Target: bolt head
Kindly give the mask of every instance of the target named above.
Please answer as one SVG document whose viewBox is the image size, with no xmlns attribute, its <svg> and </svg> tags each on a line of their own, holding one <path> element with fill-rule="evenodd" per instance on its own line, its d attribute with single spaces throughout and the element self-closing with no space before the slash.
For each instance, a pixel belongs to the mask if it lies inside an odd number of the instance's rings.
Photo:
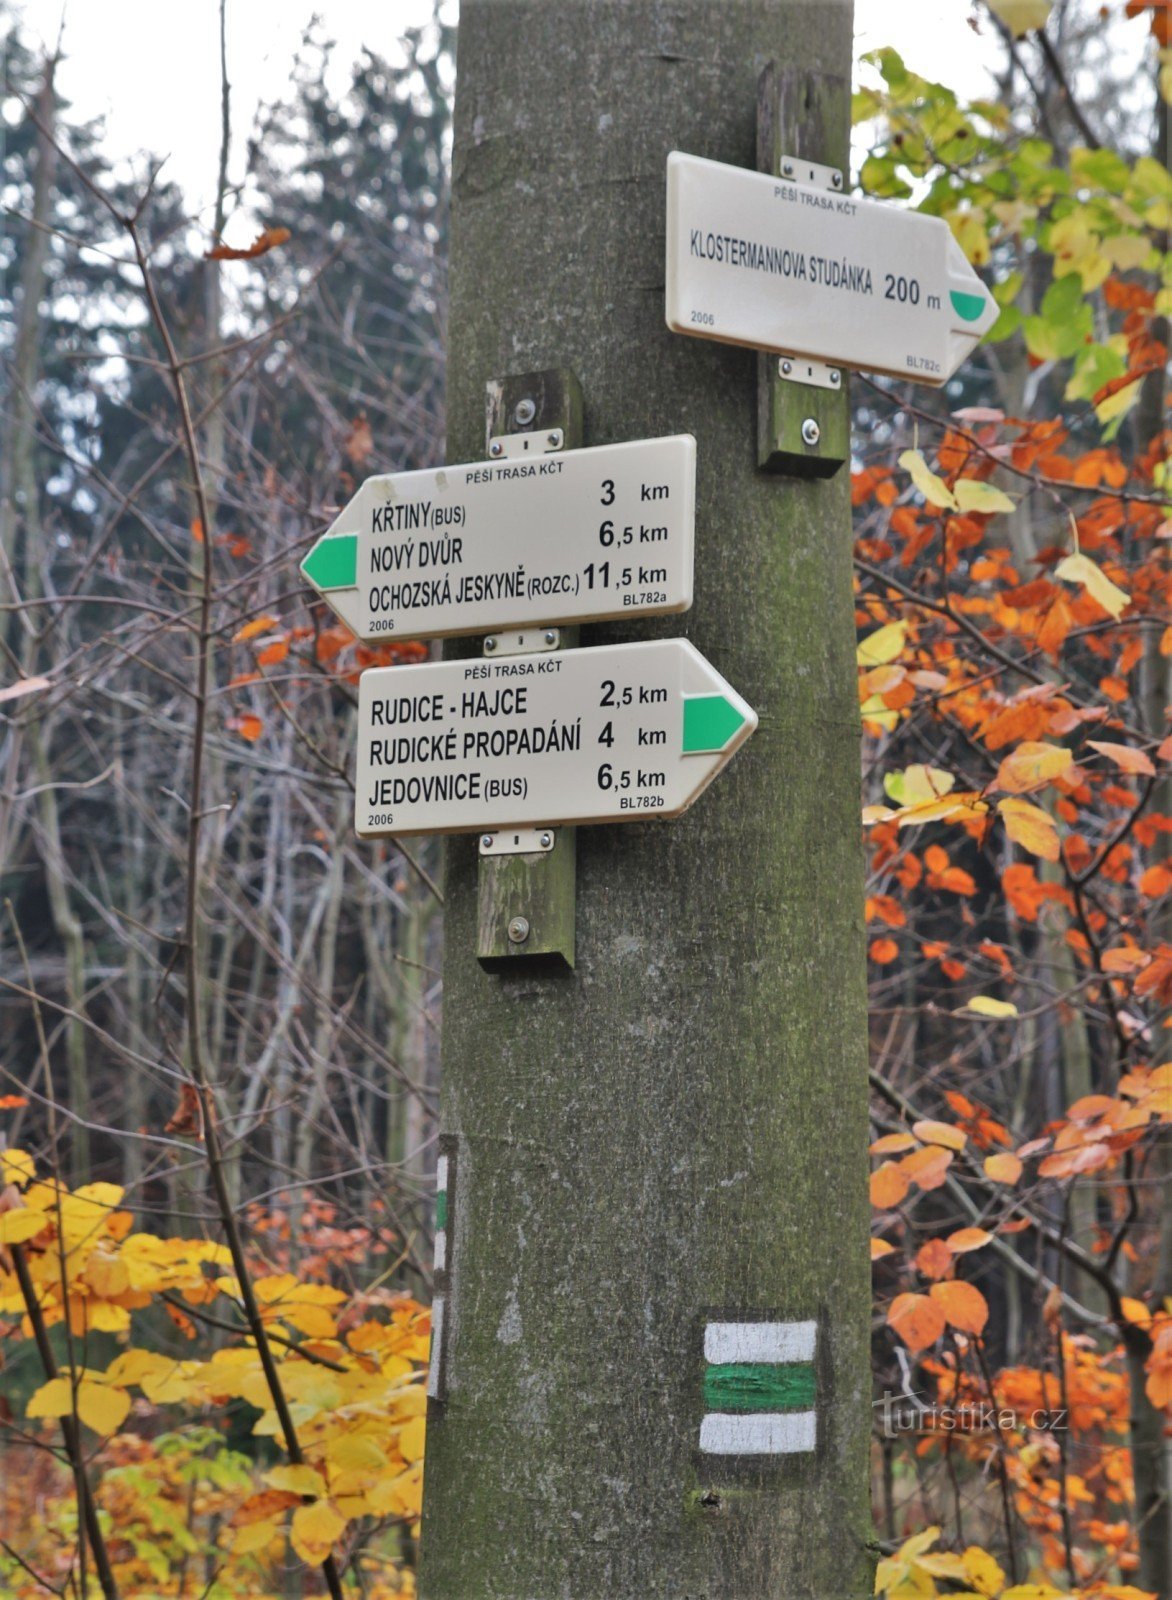
<svg viewBox="0 0 1172 1600">
<path fill-rule="evenodd" d="M 820 426 L 814 418 L 806 418 L 803 422 L 801 430 L 802 439 L 807 446 L 816 446 L 820 439 Z"/>
<path fill-rule="evenodd" d="M 523 428 L 528 426 L 535 418 L 537 409 L 535 401 L 529 397 L 523 397 L 514 407 L 513 418 L 516 425 Z"/>
<path fill-rule="evenodd" d="M 554 448 L 560 447 L 562 443 L 562 434 L 558 431 L 552 431 L 547 436 L 547 441 L 550 446 Z"/>
<path fill-rule="evenodd" d="M 516 916 L 509 921 L 507 931 L 509 941 L 515 944 L 522 944 L 527 940 L 530 930 L 529 920 L 523 916 Z"/>
<path fill-rule="evenodd" d="M 491 849 L 494 841 L 494 836 L 491 834 L 483 834 L 481 837 L 481 845 L 486 849 Z"/>
<path fill-rule="evenodd" d="M 792 372 L 792 362 L 786 360 L 782 360 L 780 369 L 783 376 L 789 376 Z"/>
<path fill-rule="evenodd" d="M 831 369 L 829 376 L 830 382 L 834 385 L 838 385 L 841 380 L 841 375 L 839 369 Z"/>
<path fill-rule="evenodd" d="M 503 446 L 500 441 L 494 441 L 490 446 L 490 455 L 497 458 L 503 454 Z"/>
<path fill-rule="evenodd" d="M 843 183 L 843 176 L 841 171 L 835 170 L 832 175 L 832 183 L 835 188 L 841 188 Z"/>
<path fill-rule="evenodd" d="M 556 644 L 558 635 L 555 630 L 547 629 L 543 635 L 544 642 L 548 645 L 552 646 Z"/>
<path fill-rule="evenodd" d="M 789 177 L 793 177 L 794 167 L 792 161 L 786 161 L 783 163 L 782 172 L 783 176 Z"/>
<path fill-rule="evenodd" d="M 485 653 L 490 653 L 495 652 L 497 645 L 497 639 L 494 637 L 489 637 L 484 640 L 484 649 Z"/>
<path fill-rule="evenodd" d="M 553 837 L 551 833 L 547 831 L 538 836 L 543 849 L 549 849 L 552 845 L 553 841 Z"/>
</svg>

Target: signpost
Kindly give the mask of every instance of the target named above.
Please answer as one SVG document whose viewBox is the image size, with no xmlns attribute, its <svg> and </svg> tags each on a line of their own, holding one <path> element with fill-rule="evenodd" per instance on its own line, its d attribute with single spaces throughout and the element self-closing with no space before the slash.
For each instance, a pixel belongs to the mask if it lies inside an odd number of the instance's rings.
<svg viewBox="0 0 1172 1600">
<path fill-rule="evenodd" d="M 679 816 L 707 786 L 757 726 L 757 715 L 687 640 L 671 639 L 571 651 L 369 670 L 360 679 L 356 828 L 361 836 L 491 830 L 502 825 L 584 824 Z"/>
<path fill-rule="evenodd" d="M 425 639 L 531 625 L 546 625 L 686 611 L 692 604 L 696 444 L 690 434 L 567 451 L 549 451 L 547 435 L 497 440 L 503 459 L 369 478 L 302 563 L 302 574 L 360 639 Z"/>
<path fill-rule="evenodd" d="M 846 367 L 876 371 L 938 387 L 946 382 L 997 318 L 998 308 L 942 219 L 843 194 L 831 184 L 798 180 L 821 175 L 807 162 L 795 176 L 772 176 L 674 151 L 667 156 L 666 321 L 673 331 Z"/>
</svg>

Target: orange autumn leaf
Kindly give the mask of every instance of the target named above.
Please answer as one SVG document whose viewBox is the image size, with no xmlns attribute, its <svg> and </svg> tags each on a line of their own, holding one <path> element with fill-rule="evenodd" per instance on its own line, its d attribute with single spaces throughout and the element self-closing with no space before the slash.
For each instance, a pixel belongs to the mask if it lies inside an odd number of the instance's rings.
<svg viewBox="0 0 1172 1600">
<path fill-rule="evenodd" d="M 284 661 L 288 654 L 289 648 L 288 642 L 282 638 L 274 641 L 263 648 L 257 655 L 257 664 L 262 667 L 279 664 Z"/>
<path fill-rule="evenodd" d="M 953 1254 L 965 1253 L 982 1247 L 991 1241 L 993 1235 L 984 1229 L 976 1227 L 969 1227 L 958 1230 L 949 1236 L 946 1242 Z"/>
<path fill-rule="evenodd" d="M 1126 773 L 1148 776 L 1154 776 L 1156 770 L 1150 758 L 1142 751 L 1130 746 L 1108 741 L 1087 740 L 1087 745 L 1113 762 L 1118 769 Z"/>
<path fill-rule="evenodd" d="M 869 1154 L 887 1154 L 905 1152 L 916 1148 L 916 1140 L 910 1133 L 891 1133 L 873 1141 L 869 1147 Z"/>
<path fill-rule="evenodd" d="M 1031 792 L 1060 777 L 1068 774 L 1073 765 L 1073 755 L 1069 750 L 1043 741 L 1027 741 L 1002 760 L 992 788 L 1004 790 L 1011 794 L 1023 794 Z"/>
<path fill-rule="evenodd" d="M 880 1238 L 872 1237 L 870 1241 L 870 1255 L 872 1262 L 895 1252 L 895 1246 L 888 1241 Z"/>
<path fill-rule="evenodd" d="M 270 631 L 278 625 L 279 618 L 271 614 L 264 614 L 243 625 L 233 636 L 233 642 L 244 642 Z"/>
<path fill-rule="evenodd" d="M 1147 1365 L 1149 1375 L 1145 1388 L 1146 1395 L 1154 1407 L 1161 1408 L 1172 1406 L 1172 1322 L 1164 1322 L 1156 1336 Z"/>
<path fill-rule="evenodd" d="M 921 1190 L 930 1190 L 939 1187 L 944 1183 L 948 1168 L 952 1161 L 952 1151 L 936 1145 L 929 1145 L 903 1158 L 898 1165 L 905 1176 L 915 1182 Z"/>
<path fill-rule="evenodd" d="M 958 1151 L 963 1149 L 967 1141 L 967 1135 L 954 1125 L 928 1119 L 919 1121 L 913 1124 L 913 1132 L 924 1143 L 943 1146 L 948 1149 Z"/>
<path fill-rule="evenodd" d="M 281 226 L 263 230 L 248 248 L 238 248 L 220 244 L 207 251 L 204 259 L 215 260 L 245 260 L 254 259 L 287 242 L 291 236 L 290 230 Z"/>
<path fill-rule="evenodd" d="M 926 1295 L 906 1293 L 896 1297 L 889 1308 L 887 1319 L 892 1329 L 911 1351 L 917 1352 L 933 1344 L 944 1333 L 946 1318 L 942 1308 Z M 934 1285 L 934 1289 L 942 1286 Z"/>
<path fill-rule="evenodd" d="M 945 1278 L 953 1269 L 953 1254 L 946 1242 L 938 1238 L 931 1238 L 916 1253 L 915 1262 L 917 1269 L 923 1276 L 935 1280 Z"/>
<path fill-rule="evenodd" d="M 988 1316 L 988 1304 L 983 1294 L 973 1285 L 959 1279 L 933 1285 L 929 1292 L 933 1302 L 938 1308 L 951 1326 L 962 1332 L 980 1335 L 986 1324 Z"/>
<path fill-rule="evenodd" d="M 872 942 L 869 949 L 869 953 L 872 960 L 881 965 L 889 964 L 897 959 L 899 954 L 898 944 L 890 938 L 879 938 Z"/>
<path fill-rule="evenodd" d="M 250 713 L 228 719 L 226 726 L 232 731 L 236 732 L 248 742 L 254 742 L 259 739 L 263 731 L 263 719 L 257 715 Z"/>
<path fill-rule="evenodd" d="M 908 1177 L 900 1169 L 898 1164 L 886 1160 L 870 1177 L 870 1198 L 872 1206 L 884 1210 L 891 1209 L 900 1203 L 907 1195 L 910 1185 Z"/>
</svg>

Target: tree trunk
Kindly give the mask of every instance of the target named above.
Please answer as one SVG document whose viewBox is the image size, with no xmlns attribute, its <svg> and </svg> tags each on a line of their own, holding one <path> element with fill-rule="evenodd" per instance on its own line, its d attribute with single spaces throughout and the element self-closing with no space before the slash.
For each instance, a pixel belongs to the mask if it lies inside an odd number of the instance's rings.
<svg viewBox="0 0 1172 1600">
<path fill-rule="evenodd" d="M 454 153 L 448 460 L 483 458 L 486 380 L 506 374 L 569 366 L 585 389 L 587 445 L 690 430 L 698 440 L 696 605 L 686 617 L 583 629 L 583 645 L 686 634 L 760 713 L 761 729 L 684 819 L 579 830 L 576 970 L 488 975 L 477 964 L 477 844 L 457 838 L 447 849 L 442 1129 L 455 1151 L 440 1391 L 430 1416 L 420 1582 L 425 1600 L 608 1600 L 624 1596 L 733 1600 L 870 1594 L 868 1463 L 870 1427 L 867 1118 L 859 761 L 847 474 L 810 484 L 756 471 L 756 354 L 671 335 L 664 327 L 665 158 L 671 148 L 754 167 L 758 75 L 768 62 L 850 77 L 851 5 L 765 0 L 464 0 Z M 815 1323 L 815 1450 L 753 1457 L 700 1452 L 708 1323 Z"/>
</svg>

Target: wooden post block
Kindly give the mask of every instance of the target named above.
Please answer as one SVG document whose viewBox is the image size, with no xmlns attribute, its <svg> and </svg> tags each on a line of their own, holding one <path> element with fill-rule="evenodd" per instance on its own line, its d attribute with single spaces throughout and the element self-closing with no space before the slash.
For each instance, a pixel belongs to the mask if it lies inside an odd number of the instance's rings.
<svg viewBox="0 0 1172 1600">
<path fill-rule="evenodd" d="M 850 419 L 847 370 L 843 368 L 837 390 L 781 377 L 779 356 L 763 352 L 758 355 L 758 465 L 763 470 L 795 476 L 821 478 L 833 476 L 850 456 Z M 769 64 L 760 76 L 758 91 L 758 170 L 780 176 L 784 157 L 803 159 L 841 169 L 845 186 L 849 169 L 849 131 L 850 85 L 844 78 Z M 800 374 L 802 361 L 794 359 L 795 372 Z"/>
<path fill-rule="evenodd" d="M 479 860 L 477 942 L 477 958 L 487 971 L 515 970 L 524 965 L 568 971 L 575 965 L 576 885 L 576 829 L 565 826 L 554 830 L 556 841 L 552 852 L 488 856 Z M 490 380 L 486 388 L 486 447 L 493 435 L 561 428 L 566 449 L 583 443 L 583 394 L 577 378 L 568 369 L 553 369 Z M 574 647 L 578 641 L 578 628 L 561 628 L 559 648 Z M 519 941 L 508 936 L 511 923 L 515 932 L 520 918 L 527 924 L 526 936 Z M 556 540 L 559 531 L 551 527 L 549 537 Z"/>
</svg>

